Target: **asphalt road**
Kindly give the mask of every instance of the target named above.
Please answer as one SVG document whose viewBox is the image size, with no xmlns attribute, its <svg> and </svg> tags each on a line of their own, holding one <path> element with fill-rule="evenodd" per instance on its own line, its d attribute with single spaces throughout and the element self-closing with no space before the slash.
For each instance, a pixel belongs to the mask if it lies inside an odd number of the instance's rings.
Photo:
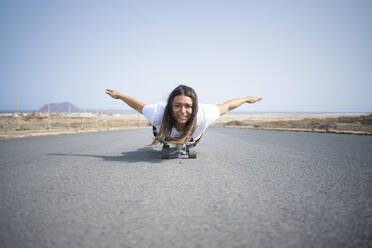
<svg viewBox="0 0 372 248">
<path fill-rule="evenodd" d="M 0 247 L 218 247 L 372 247 L 372 137 L 361 136 L 233 129 L 209 129 L 197 147 L 198 159 L 161 160 L 160 147 L 154 148 L 145 147 L 151 142 L 151 129 L 133 130 L 30 138 L 0 141 Z"/>
</svg>

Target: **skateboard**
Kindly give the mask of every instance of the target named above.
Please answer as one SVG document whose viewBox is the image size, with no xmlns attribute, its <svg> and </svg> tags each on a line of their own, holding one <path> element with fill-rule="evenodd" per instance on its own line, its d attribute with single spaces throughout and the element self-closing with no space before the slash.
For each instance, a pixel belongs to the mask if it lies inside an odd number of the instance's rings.
<svg viewBox="0 0 372 248">
<path fill-rule="evenodd" d="M 163 144 L 162 153 L 162 158 L 165 159 L 177 158 L 182 157 L 191 158 L 193 159 L 197 157 L 196 151 L 194 147 L 196 145 L 193 143 L 188 143 L 180 145 L 177 145 L 173 147 L 166 143 Z"/>
</svg>

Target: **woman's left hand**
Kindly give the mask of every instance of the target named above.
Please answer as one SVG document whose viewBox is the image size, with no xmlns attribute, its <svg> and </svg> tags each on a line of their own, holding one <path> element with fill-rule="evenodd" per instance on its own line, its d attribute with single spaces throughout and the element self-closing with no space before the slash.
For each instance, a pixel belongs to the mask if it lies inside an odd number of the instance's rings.
<svg viewBox="0 0 372 248">
<path fill-rule="evenodd" d="M 249 103 L 254 103 L 259 101 L 263 99 L 260 97 L 248 97 L 246 102 Z"/>
</svg>

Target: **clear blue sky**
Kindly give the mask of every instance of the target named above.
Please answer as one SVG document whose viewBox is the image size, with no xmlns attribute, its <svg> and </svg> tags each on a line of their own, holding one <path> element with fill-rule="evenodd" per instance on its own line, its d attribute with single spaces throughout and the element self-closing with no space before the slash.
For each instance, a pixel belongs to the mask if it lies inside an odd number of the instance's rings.
<svg viewBox="0 0 372 248">
<path fill-rule="evenodd" d="M 238 111 L 313 111 L 372 112 L 372 1 L 366 0 L 321 0 L 215 1 L 137 1 L 49 0 L 0 0 L 0 77 L 1 83 L 0 110 L 15 110 L 17 95 L 20 100 L 20 108 L 24 110 L 35 110 L 47 103 L 69 101 L 83 109 L 128 109 L 122 102 L 110 98 L 104 92 L 106 88 L 112 88 L 148 103 L 165 100 L 170 91 L 179 84 L 187 84 L 196 90 L 202 103 L 220 103 L 233 98 L 253 95 L 265 98 L 261 103 L 239 107 Z"/>
</svg>

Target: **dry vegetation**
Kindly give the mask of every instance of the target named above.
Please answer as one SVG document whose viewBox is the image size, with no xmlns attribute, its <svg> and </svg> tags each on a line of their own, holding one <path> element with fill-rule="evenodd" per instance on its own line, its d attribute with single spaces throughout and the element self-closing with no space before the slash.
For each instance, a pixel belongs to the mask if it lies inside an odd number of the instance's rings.
<svg viewBox="0 0 372 248">
<path fill-rule="evenodd" d="M 226 115 L 214 124 L 215 127 L 235 127 L 246 128 L 269 129 L 292 130 L 304 131 L 321 132 L 348 133 L 372 135 L 372 114 L 323 114 L 299 115 L 282 115 L 272 114 L 270 115 Z"/>
</svg>

